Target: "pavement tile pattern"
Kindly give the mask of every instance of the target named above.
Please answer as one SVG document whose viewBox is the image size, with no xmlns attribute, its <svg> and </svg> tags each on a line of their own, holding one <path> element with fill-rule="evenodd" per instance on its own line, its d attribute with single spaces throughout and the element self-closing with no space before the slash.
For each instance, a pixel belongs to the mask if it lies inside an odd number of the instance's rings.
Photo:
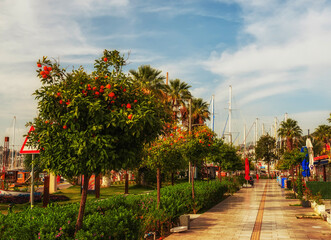
<svg viewBox="0 0 331 240">
<path fill-rule="evenodd" d="M 208 211 L 202 214 L 190 223 L 191 227 L 188 231 L 179 233 L 173 233 L 165 239 L 170 240 L 207 240 L 211 239 L 238 240 L 242 240 L 251 239 L 264 189 L 267 183 L 267 188 L 264 205 L 260 238 L 264 240 L 292 239 L 297 240 L 311 240 L 316 239 L 331 240 L 331 225 L 320 219 L 297 219 L 295 215 L 306 214 L 314 214 L 312 208 L 304 208 L 300 206 L 290 206 L 290 204 L 298 204 L 299 200 L 285 199 L 285 191 L 278 186 L 276 180 L 269 180 L 268 185 L 266 180 L 260 180 L 252 187 L 245 187 Z"/>
</svg>

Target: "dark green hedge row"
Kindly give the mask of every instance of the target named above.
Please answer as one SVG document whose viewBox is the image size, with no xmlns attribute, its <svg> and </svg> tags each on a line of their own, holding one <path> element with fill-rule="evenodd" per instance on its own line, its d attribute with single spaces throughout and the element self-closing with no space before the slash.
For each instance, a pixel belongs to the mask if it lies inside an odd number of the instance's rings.
<svg viewBox="0 0 331 240">
<path fill-rule="evenodd" d="M 161 204 L 160 209 L 157 209 L 156 202 L 156 191 L 145 195 L 129 195 L 127 196 L 119 195 L 103 200 L 98 201 L 94 200 L 88 201 L 85 212 L 83 227 L 74 238 L 74 230 L 79 208 L 79 204 L 54 205 L 44 208 L 27 209 L 22 212 L 5 215 L 0 214 L 0 239 L 13 239 L 15 240 L 36 239 L 131 239 L 142 239 L 145 233 L 151 231 L 157 231 L 161 234 L 176 224 L 180 215 L 187 213 L 192 213 L 194 205 L 197 210 L 202 209 L 207 209 L 220 202 L 225 192 L 229 190 L 233 191 L 238 189 L 238 181 L 230 181 L 226 180 L 221 183 L 217 181 L 203 182 L 195 182 L 196 196 L 196 200 L 194 204 L 191 197 L 191 184 L 185 183 L 166 187 L 161 189 Z"/>
<path fill-rule="evenodd" d="M 313 181 L 309 182 L 306 182 L 306 186 L 310 189 L 313 195 L 316 195 L 319 191 L 321 194 L 323 199 L 331 199 L 331 182 L 318 182 Z"/>
</svg>

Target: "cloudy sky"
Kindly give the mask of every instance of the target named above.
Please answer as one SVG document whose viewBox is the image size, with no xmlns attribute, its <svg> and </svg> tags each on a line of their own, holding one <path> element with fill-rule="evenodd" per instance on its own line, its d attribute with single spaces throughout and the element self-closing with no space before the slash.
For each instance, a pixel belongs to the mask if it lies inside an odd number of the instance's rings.
<svg viewBox="0 0 331 240">
<path fill-rule="evenodd" d="M 260 134 L 263 125 L 266 131 L 270 131 L 275 118 L 280 122 L 284 119 L 284 113 L 297 120 L 305 134 L 309 128 L 312 132 L 319 124 L 326 124 L 331 108 L 331 2 L 320 0 L 180 0 L 93 0 L 52 1 L 48 0 L 0 0 L 0 111 L 0 146 L 5 136 L 13 136 L 13 119 L 16 115 L 16 146 L 21 144 L 19 136 L 26 131 L 24 125 L 37 115 L 36 103 L 31 93 L 41 85 L 36 76 L 36 61 L 44 55 L 59 60 L 62 67 L 83 66 L 91 72 L 94 59 L 102 55 L 103 49 L 116 49 L 125 54 L 130 53 L 129 64 L 125 70 L 136 69 L 141 65 L 148 64 L 163 71 L 164 76 L 168 71 L 170 79 L 178 78 L 192 86 L 191 90 L 195 97 L 200 97 L 209 103 L 212 95 L 215 95 L 215 131 L 222 136 L 227 116 L 229 84 L 232 86 L 233 100 L 233 124 L 234 138 L 242 143 L 244 123 L 249 130 L 257 117 Z"/>
</svg>

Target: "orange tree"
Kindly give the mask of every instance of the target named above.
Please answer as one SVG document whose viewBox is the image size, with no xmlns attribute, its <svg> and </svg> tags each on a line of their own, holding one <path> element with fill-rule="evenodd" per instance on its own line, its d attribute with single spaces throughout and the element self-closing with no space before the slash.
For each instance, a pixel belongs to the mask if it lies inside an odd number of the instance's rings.
<svg viewBox="0 0 331 240">
<path fill-rule="evenodd" d="M 212 130 L 206 126 L 201 126 L 194 128 L 193 132 L 188 134 L 185 142 L 182 148 L 182 153 L 186 160 L 190 162 L 193 167 L 193 169 L 191 172 L 192 194 L 193 203 L 195 196 L 194 187 L 194 171 L 195 167 L 202 164 L 204 160 L 204 158 L 208 156 L 212 151 L 212 145 L 215 140 L 216 136 Z M 195 207 L 193 207 L 195 214 L 196 212 Z"/>
<path fill-rule="evenodd" d="M 187 165 L 182 156 L 181 149 L 182 144 L 185 139 L 184 135 L 179 128 L 176 132 L 177 126 L 169 129 L 166 129 L 165 134 L 150 144 L 146 144 L 145 149 L 145 157 L 143 161 L 143 165 L 153 170 L 157 170 L 157 205 L 159 208 L 160 202 L 161 175 L 161 171 L 168 173 L 173 173 L 178 170 L 182 169 Z"/>
<path fill-rule="evenodd" d="M 166 118 L 166 114 L 160 102 L 131 81 L 129 77 L 122 72 L 122 67 L 126 64 L 123 56 L 117 51 L 109 51 L 105 50 L 102 58 L 95 61 L 93 72 L 89 74 L 82 67 L 69 73 L 57 64 L 52 62 L 45 57 L 37 63 L 37 73 L 43 85 L 33 93 L 38 101 L 38 117 L 34 119 L 35 130 L 31 140 L 38 139 L 39 143 L 41 164 L 48 170 L 69 178 L 75 176 L 84 175 L 84 181 L 80 206 L 75 232 L 81 229 L 85 207 L 89 177 L 93 174 L 97 175 L 108 170 L 122 168 L 126 169 L 136 163 L 135 156 L 143 148 L 143 144 L 156 138 L 162 130 Z"/>
</svg>

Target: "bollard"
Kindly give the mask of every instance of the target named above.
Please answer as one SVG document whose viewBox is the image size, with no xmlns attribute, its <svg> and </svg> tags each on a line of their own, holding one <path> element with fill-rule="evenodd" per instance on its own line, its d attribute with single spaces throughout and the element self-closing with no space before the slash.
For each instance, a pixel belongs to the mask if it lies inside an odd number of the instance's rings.
<svg viewBox="0 0 331 240">
<path fill-rule="evenodd" d="M 14 204 L 12 203 L 11 202 L 8 206 L 8 213 L 12 213 L 12 211 Z"/>
<path fill-rule="evenodd" d="M 182 215 L 179 217 L 180 225 L 181 226 L 187 226 L 188 229 L 190 229 L 190 215 Z"/>
</svg>

